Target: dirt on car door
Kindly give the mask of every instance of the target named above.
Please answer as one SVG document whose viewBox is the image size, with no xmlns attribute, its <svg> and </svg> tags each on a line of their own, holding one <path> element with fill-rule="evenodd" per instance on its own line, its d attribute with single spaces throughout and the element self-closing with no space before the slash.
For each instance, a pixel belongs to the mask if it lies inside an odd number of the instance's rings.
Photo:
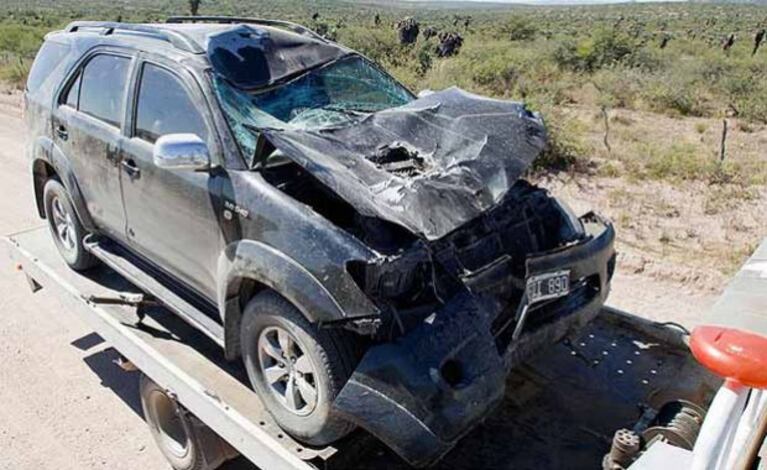
<svg viewBox="0 0 767 470">
<path fill-rule="evenodd" d="M 67 85 L 53 111 L 53 137 L 55 145 L 67 158 L 73 170 L 91 216 L 100 230 L 117 239 L 123 239 L 125 218 L 120 192 L 119 148 L 123 139 L 121 131 L 125 112 L 126 90 L 132 62 L 131 57 L 104 52 L 96 54 L 89 58 Z"/>
<path fill-rule="evenodd" d="M 224 243 L 216 214 L 216 180 L 222 178 L 205 171 L 159 168 L 153 161 L 154 142 L 162 135 L 181 133 L 195 134 L 206 141 L 212 140 L 212 128 L 199 104 L 201 100 L 193 80 L 154 63 L 146 62 L 141 65 L 137 78 L 133 131 L 122 147 L 123 195 L 127 220 L 127 234 L 130 246 L 164 270 L 177 277 L 206 297 L 215 299 L 215 281 L 217 261 Z"/>
</svg>

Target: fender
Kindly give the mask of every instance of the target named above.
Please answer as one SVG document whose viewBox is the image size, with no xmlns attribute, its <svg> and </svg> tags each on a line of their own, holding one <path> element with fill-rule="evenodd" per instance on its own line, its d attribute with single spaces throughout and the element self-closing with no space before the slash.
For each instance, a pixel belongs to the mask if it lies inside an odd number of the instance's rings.
<svg viewBox="0 0 767 470">
<path fill-rule="evenodd" d="M 371 306 L 352 313 L 345 311 L 317 278 L 297 262 L 282 252 L 262 242 L 251 240 L 243 240 L 230 244 L 219 257 L 217 269 L 217 293 L 219 310 L 224 326 L 227 357 L 238 354 L 239 326 L 242 310 L 238 297 L 243 280 L 252 280 L 277 292 L 297 307 L 310 322 L 319 324 L 336 321 L 354 316 L 378 314 L 378 310 L 366 299 L 362 300 L 354 307 Z"/>
<path fill-rule="evenodd" d="M 69 159 L 48 137 L 39 137 L 33 142 L 31 171 L 33 176 L 33 186 L 35 190 L 35 199 L 40 217 L 44 218 L 43 192 L 44 178 L 49 176 L 41 172 L 41 165 L 46 164 L 52 167 L 71 197 L 76 213 L 86 231 L 93 232 L 97 230 L 89 213 Z"/>
</svg>

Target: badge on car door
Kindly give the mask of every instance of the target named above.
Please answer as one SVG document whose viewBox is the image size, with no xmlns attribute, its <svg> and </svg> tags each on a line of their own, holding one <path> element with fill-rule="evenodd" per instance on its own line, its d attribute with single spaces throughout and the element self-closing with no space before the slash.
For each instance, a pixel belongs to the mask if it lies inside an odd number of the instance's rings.
<svg viewBox="0 0 767 470">
<path fill-rule="evenodd" d="M 530 277 L 527 281 L 526 285 L 527 299 L 529 304 L 549 299 L 561 297 L 569 294 L 570 284 L 569 280 L 570 270 L 561 270 L 559 271 L 540 274 Z"/>
</svg>

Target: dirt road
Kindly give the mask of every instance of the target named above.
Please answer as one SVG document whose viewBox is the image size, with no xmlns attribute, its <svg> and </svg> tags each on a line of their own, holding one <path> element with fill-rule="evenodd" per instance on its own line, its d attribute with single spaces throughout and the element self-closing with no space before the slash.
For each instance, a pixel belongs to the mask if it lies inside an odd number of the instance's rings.
<svg viewBox="0 0 767 470">
<path fill-rule="evenodd" d="M 0 405 L 0 470 L 39 469 L 75 470 L 92 469 L 165 469 L 169 467 L 155 446 L 142 418 L 137 393 L 137 376 L 123 372 L 111 363 L 112 355 L 103 351 L 106 346 L 82 323 L 62 309 L 61 303 L 43 290 L 32 296 L 23 277 L 13 272 L 10 264 L 3 256 L 0 265 Z M 2 164 L 0 175 L 0 233 L 6 234 L 40 224 L 34 209 L 27 163 L 24 154 L 24 133 L 21 121 L 13 109 L 0 106 L 0 160 Z"/>
<path fill-rule="evenodd" d="M 169 468 L 156 448 L 142 419 L 137 392 L 137 375 L 124 373 L 112 364 L 113 354 L 104 350 L 108 347 L 78 319 L 64 311 L 59 301 L 43 291 L 31 295 L 22 276 L 13 272 L 10 263 L 0 264 L 0 435 L 0 469 L 113 469 L 165 469 Z M 24 152 L 24 131 L 16 108 L 0 101 L 0 234 L 7 234 L 40 224 L 33 206 L 31 184 Z M 613 306 L 655 319 L 672 320 L 691 325 L 714 298 L 713 293 L 702 295 L 646 278 L 621 274 L 619 268 L 610 302 Z"/>
</svg>

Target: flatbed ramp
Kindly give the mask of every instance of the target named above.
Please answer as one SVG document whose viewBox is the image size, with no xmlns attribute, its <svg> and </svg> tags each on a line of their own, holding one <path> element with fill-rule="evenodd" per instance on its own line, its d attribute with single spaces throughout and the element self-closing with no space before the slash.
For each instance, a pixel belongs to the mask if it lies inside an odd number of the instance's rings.
<svg viewBox="0 0 767 470">
<path fill-rule="evenodd" d="M 506 401 L 485 423 L 466 436 L 436 467 L 455 469 L 501 468 L 600 468 L 615 429 L 632 427 L 669 400 L 682 399 L 706 405 L 720 384 L 690 358 L 678 327 L 650 322 L 607 308 L 584 332 L 549 348 L 510 375 L 506 385 Z M 142 293 L 118 274 L 103 266 L 82 275 L 69 269 L 60 258 L 45 226 L 9 236 L 5 239 L 10 259 L 36 284 L 56 294 L 67 306 L 69 311 L 87 322 L 101 337 L 159 385 L 174 393 L 180 403 L 260 469 L 363 468 L 409 468 L 378 441 L 359 430 L 333 447 L 315 449 L 301 445 L 278 428 L 248 386 L 245 374 L 239 363 L 227 363 L 219 346 L 163 307 L 128 305 Z M 137 308 L 147 315 L 139 324 Z"/>
</svg>

